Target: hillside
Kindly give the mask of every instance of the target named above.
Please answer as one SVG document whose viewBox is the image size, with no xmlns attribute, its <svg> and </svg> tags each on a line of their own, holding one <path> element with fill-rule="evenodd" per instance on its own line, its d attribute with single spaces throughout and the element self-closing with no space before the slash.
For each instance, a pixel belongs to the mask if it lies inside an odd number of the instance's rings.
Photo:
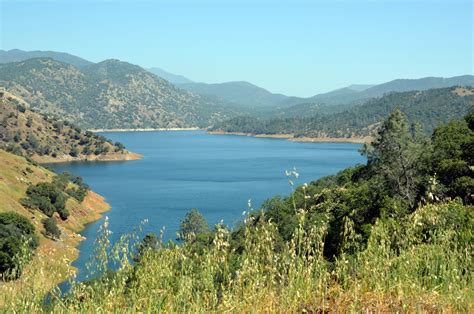
<svg viewBox="0 0 474 314">
<path fill-rule="evenodd" d="M 5 92 L 0 92 L 0 147 L 17 154 L 30 157 L 39 162 L 53 162 L 79 160 L 125 160 L 138 159 L 139 155 L 128 152 L 121 143 L 112 143 L 105 138 L 88 131 L 84 131 L 70 123 L 29 110 L 28 105 L 20 98 Z"/>
<path fill-rule="evenodd" d="M 205 127 L 236 114 L 233 109 L 197 95 L 179 89 L 170 83 L 137 66 L 116 60 L 109 60 L 79 68 L 50 59 L 30 59 L 25 61 L 0 65 L 0 83 L 10 92 L 21 97 L 30 104 L 32 108 L 45 113 L 51 113 L 65 118 L 84 128 L 103 129 L 126 128 L 166 128 L 189 127 Z"/>
<path fill-rule="evenodd" d="M 0 306 L 5 306 L 5 298 L 17 296 L 23 292 L 34 287 L 42 291 L 42 296 L 55 285 L 68 278 L 74 270 L 69 264 L 78 256 L 77 244 L 83 239 L 77 232 L 83 229 L 85 225 L 100 218 L 102 213 L 106 211 L 109 207 L 102 197 L 89 190 L 81 201 L 71 196 L 64 194 L 66 200 L 64 206 L 69 216 L 64 220 L 56 212 L 53 217 L 57 224 L 61 234 L 59 238 L 55 240 L 45 234 L 45 229 L 42 221 L 48 216 L 40 210 L 35 208 L 28 208 L 23 205 L 23 200 L 27 195 L 27 191 L 30 187 L 42 183 L 48 183 L 54 181 L 57 176 L 50 171 L 22 157 L 8 153 L 0 148 L 0 215 L 12 212 L 26 218 L 34 227 L 34 232 L 38 240 L 39 245 L 34 251 L 31 261 L 25 260 L 26 264 L 20 279 L 0 284 Z M 1 240 L 5 235 L 5 229 L 0 226 Z M 78 189 L 77 185 L 69 182 L 67 187 Z"/>
<path fill-rule="evenodd" d="M 197 83 L 178 84 L 179 87 L 194 93 L 211 97 L 217 97 L 217 98 L 230 103 L 252 108 L 266 108 L 277 107 L 281 103 L 290 98 L 290 97 L 280 94 L 274 94 L 262 88 L 247 82 L 238 81 L 240 82 L 228 82 L 215 84 Z M 293 100 L 294 103 L 299 101 Z M 303 100 L 298 98 L 296 99 Z"/>
<path fill-rule="evenodd" d="M 406 113 L 410 122 L 419 122 L 424 130 L 429 133 L 438 125 L 463 116 L 474 103 L 474 89 L 468 88 L 451 87 L 451 88 L 434 89 L 425 91 L 415 91 L 399 93 L 392 93 L 382 97 L 368 100 L 364 104 L 348 108 L 344 111 L 330 114 L 317 114 L 311 117 L 306 116 L 265 119 L 246 116 L 237 117 L 217 125 L 209 130 L 216 132 L 235 132 L 253 134 L 284 134 L 290 137 L 329 138 L 361 138 L 372 136 L 381 121 L 392 111 L 397 107 Z"/>
<path fill-rule="evenodd" d="M 29 59 L 38 58 L 50 58 L 60 62 L 70 64 L 79 68 L 92 64 L 92 62 L 76 56 L 66 53 L 62 52 L 48 51 L 25 51 L 17 49 L 7 50 L 0 50 L 0 63 L 6 63 L 24 61 Z"/>
<path fill-rule="evenodd" d="M 357 102 L 359 103 L 365 100 L 376 97 L 380 97 L 387 93 L 394 92 L 401 92 L 418 90 L 422 91 L 430 89 L 442 88 L 456 86 L 474 86 L 474 76 L 470 75 L 466 75 L 448 78 L 436 77 L 429 77 L 417 79 L 398 79 L 388 82 L 371 86 L 351 86 L 322 94 L 319 94 L 309 98 L 308 101 L 315 102 L 322 102 L 328 104 L 347 104 Z"/>
</svg>

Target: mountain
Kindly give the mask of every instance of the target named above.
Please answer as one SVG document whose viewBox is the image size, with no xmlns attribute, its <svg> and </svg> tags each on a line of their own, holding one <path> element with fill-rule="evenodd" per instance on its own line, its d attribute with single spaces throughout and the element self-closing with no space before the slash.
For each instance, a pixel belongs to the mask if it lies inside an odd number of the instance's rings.
<svg viewBox="0 0 474 314">
<path fill-rule="evenodd" d="M 216 97 L 221 100 L 227 102 L 242 106 L 257 108 L 268 107 L 276 107 L 291 97 L 280 94 L 274 94 L 262 88 L 247 82 L 241 81 L 237 81 L 235 82 L 228 82 L 216 84 L 194 83 L 178 84 L 179 87 L 194 93 L 211 97 Z M 302 97 L 296 99 L 303 101 Z"/>
<path fill-rule="evenodd" d="M 422 91 L 396 92 L 388 94 L 382 97 L 370 99 L 361 105 L 353 106 L 343 111 L 330 114 L 316 114 L 312 116 L 284 117 L 265 119 L 246 116 L 236 117 L 215 126 L 210 131 L 223 132 L 234 132 L 254 134 L 290 134 L 296 137 L 327 138 L 359 138 L 372 136 L 382 120 L 388 116 L 396 107 L 405 113 L 410 121 L 419 123 L 425 131 L 429 133 L 438 125 L 463 116 L 474 106 L 474 88 L 448 87 L 450 88 L 433 89 Z"/>
<path fill-rule="evenodd" d="M 154 67 L 147 70 L 150 71 L 150 72 L 170 82 L 171 83 L 179 85 L 180 84 L 194 83 L 193 81 L 181 75 L 177 75 L 156 67 Z"/>
<path fill-rule="evenodd" d="M 35 58 L 49 58 L 81 68 L 92 64 L 92 62 L 70 54 L 61 52 L 47 51 L 25 51 L 17 49 L 7 50 L 0 50 L 0 63 L 4 63 L 17 62 Z"/>
<path fill-rule="evenodd" d="M 28 104 L 21 99 L 6 92 L 0 92 L 0 148 L 21 155 L 29 157 L 38 162 L 51 162 L 81 160 L 125 160 L 136 159 L 140 156 L 126 151 L 121 143 L 113 143 L 101 136 L 81 129 L 67 122 L 62 121 L 56 117 L 49 117 L 28 109 Z"/>
<path fill-rule="evenodd" d="M 352 84 L 347 87 L 348 88 L 352 90 L 359 91 L 363 91 L 376 85 L 374 84 Z"/>
<path fill-rule="evenodd" d="M 308 102 L 322 102 L 326 104 L 340 104 L 359 103 L 370 98 L 383 96 L 384 94 L 392 92 L 400 92 L 418 90 L 422 91 L 430 89 L 457 86 L 474 86 L 474 76 L 470 75 L 466 75 L 448 78 L 436 77 L 429 77 L 417 79 L 398 79 L 381 84 L 371 86 L 369 85 L 353 85 L 340 89 L 326 93 L 316 95 L 308 99 Z"/>
<path fill-rule="evenodd" d="M 331 105 L 338 105 L 359 104 L 371 98 L 383 96 L 384 94 L 392 92 L 400 92 L 416 90 L 423 90 L 455 86 L 474 86 L 474 76 L 470 75 L 469 75 L 448 78 L 432 77 L 417 79 L 398 79 L 385 83 L 376 85 L 370 84 L 353 84 L 346 87 L 323 93 L 307 98 L 295 97 L 272 93 L 262 88 L 247 82 L 229 82 L 217 84 L 195 83 L 190 83 L 178 84 L 179 87 L 198 94 L 216 98 L 220 100 L 253 109 L 274 109 L 284 111 L 289 107 L 302 104 Z"/>
<path fill-rule="evenodd" d="M 138 66 L 117 60 L 108 60 L 80 68 L 51 59 L 29 59 L 24 61 L 14 63 L 0 64 L 0 83 L 8 91 L 24 99 L 32 108 L 48 114 L 54 114 L 85 128 L 101 129 L 124 128 L 167 128 L 190 127 L 206 127 L 236 114 L 234 109 L 202 96 L 181 90 L 170 83 Z"/>
<path fill-rule="evenodd" d="M 449 78 L 437 77 L 428 77 L 417 79 L 398 79 L 385 83 L 374 86 L 363 91 L 366 97 L 377 97 L 389 92 L 402 92 L 406 91 L 419 90 L 421 91 L 436 88 L 441 88 L 455 86 L 474 86 L 474 75 L 464 75 Z"/>
</svg>

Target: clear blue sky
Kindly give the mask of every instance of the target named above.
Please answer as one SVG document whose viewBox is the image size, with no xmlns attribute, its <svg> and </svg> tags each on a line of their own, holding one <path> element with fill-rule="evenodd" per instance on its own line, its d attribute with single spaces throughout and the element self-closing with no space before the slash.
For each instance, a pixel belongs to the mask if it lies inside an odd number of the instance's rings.
<svg viewBox="0 0 474 314">
<path fill-rule="evenodd" d="M 173 73 L 184 75 L 194 80 L 210 83 L 237 80 L 246 80 L 273 91 L 291 95 L 308 96 L 354 83 L 379 83 L 397 78 L 417 78 L 427 76 L 452 76 L 473 73 L 473 8 L 471 0 L 462 0 L 324 1 L 272 1 L 268 0 L 220 1 L 179 0 L 159 1 L 89 1 L 69 0 L 48 2 L 40 0 L 21 1 L 1 0 L 1 49 L 46 50 L 65 51 L 95 62 L 110 58 L 116 58 L 146 67 L 160 67 Z"/>
</svg>

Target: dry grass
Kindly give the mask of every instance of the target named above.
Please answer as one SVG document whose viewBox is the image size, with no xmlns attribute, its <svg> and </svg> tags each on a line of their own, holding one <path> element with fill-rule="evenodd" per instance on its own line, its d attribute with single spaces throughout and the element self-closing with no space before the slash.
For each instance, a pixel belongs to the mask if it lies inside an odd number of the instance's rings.
<svg viewBox="0 0 474 314">
<path fill-rule="evenodd" d="M 40 237 L 40 245 L 32 259 L 24 269 L 24 274 L 21 279 L 12 282 L 0 283 L 0 304 L 4 304 L 5 300 L 24 295 L 26 291 L 34 290 L 39 297 L 43 296 L 57 284 L 67 279 L 76 270 L 69 264 L 77 258 L 79 253 L 76 247 L 83 239 L 77 232 L 83 229 L 85 225 L 100 218 L 102 213 L 108 210 L 110 206 L 105 202 L 104 198 L 90 191 L 83 202 L 79 204 L 75 199 L 69 198 L 66 206 L 71 214 L 67 221 L 57 220 L 62 234 L 60 240 L 54 241 L 42 235 L 43 227 L 41 220 L 47 216 L 39 211 L 31 211 L 23 207 L 20 203 L 20 199 L 24 197 L 29 183 L 34 184 L 45 181 L 51 181 L 54 174 L 46 169 L 29 163 L 23 158 L 0 150 L 0 212 L 6 212 L 13 211 L 31 219 Z"/>
</svg>

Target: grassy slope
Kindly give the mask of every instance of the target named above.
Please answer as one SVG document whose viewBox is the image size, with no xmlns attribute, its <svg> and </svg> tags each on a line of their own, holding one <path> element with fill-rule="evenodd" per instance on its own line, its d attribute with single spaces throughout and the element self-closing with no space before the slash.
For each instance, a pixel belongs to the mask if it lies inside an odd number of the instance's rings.
<svg viewBox="0 0 474 314">
<path fill-rule="evenodd" d="M 88 223 L 100 218 L 101 214 L 110 208 L 101 196 L 91 191 L 80 205 L 74 198 L 69 198 L 66 206 L 71 215 L 66 222 L 57 219 L 62 233 L 60 241 L 52 241 L 42 235 L 43 227 L 41 221 L 46 216 L 39 211 L 31 211 L 20 205 L 20 199 L 24 197 L 28 185 L 51 180 L 54 174 L 45 168 L 31 164 L 23 158 L 0 150 L 0 212 L 13 211 L 31 219 L 37 230 L 37 233 L 40 237 L 40 246 L 32 260 L 26 268 L 22 278 L 13 282 L 0 284 L 0 305 L 11 296 L 20 297 L 24 289 L 35 289 L 44 293 L 69 276 L 74 270 L 69 263 L 79 256 L 76 247 L 83 238 L 76 233 Z"/>
</svg>

